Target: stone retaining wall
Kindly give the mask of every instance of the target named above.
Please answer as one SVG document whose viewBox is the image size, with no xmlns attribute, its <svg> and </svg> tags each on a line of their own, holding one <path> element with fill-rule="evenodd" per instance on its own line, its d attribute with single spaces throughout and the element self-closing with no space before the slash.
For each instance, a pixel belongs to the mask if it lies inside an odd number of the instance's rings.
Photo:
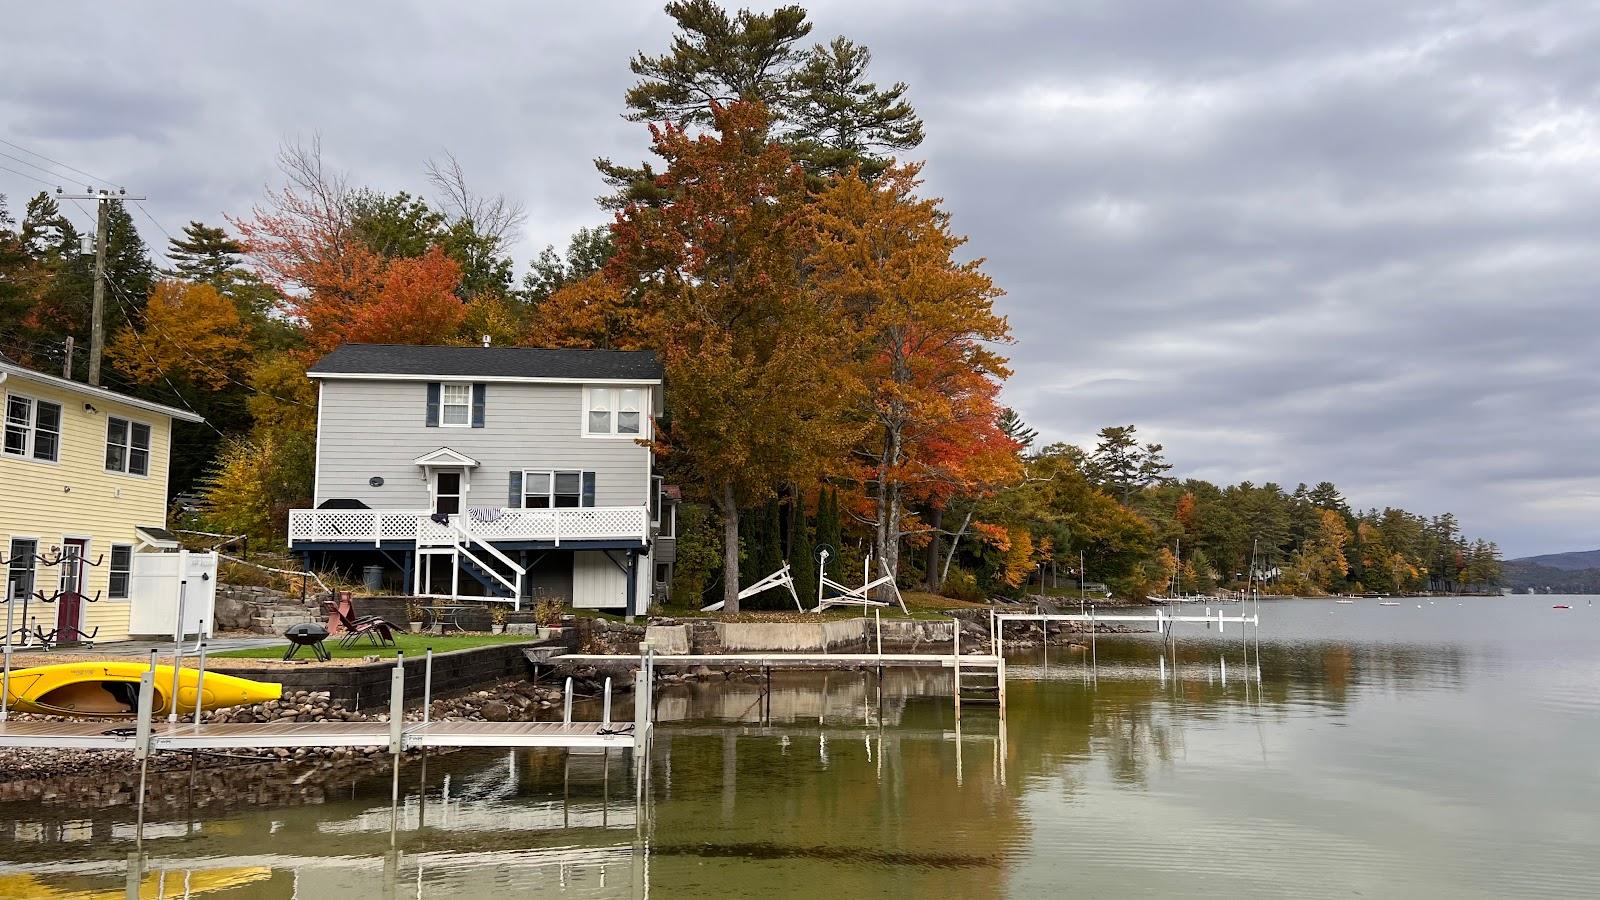
<svg viewBox="0 0 1600 900">
<path fill-rule="evenodd" d="M 327 691 L 333 700 L 351 709 L 370 709 L 388 706 L 390 695 L 390 679 L 394 664 L 391 659 L 378 662 L 337 666 L 309 664 L 303 667 L 228 668 L 227 674 L 261 681 L 282 683 L 286 694 L 296 691 Z M 528 648 L 542 646 L 540 641 L 507 643 L 434 654 L 432 696 L 438 698 L 501 681 L 528 677 L 531 669 L 524 655 Z M 421 698 L 424 690 L 424 658 L 414 657 L 405 659 L 405 692 L 408 703 Z"/>
</svg>

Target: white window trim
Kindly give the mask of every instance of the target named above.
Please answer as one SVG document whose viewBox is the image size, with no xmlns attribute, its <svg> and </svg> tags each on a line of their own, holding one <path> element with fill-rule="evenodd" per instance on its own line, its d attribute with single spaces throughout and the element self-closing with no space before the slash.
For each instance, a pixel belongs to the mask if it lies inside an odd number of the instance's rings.
<svg viewBox="0 0 1600 900">
<path fill-rule="evenodd" d="M 543 508 L 548 509 L 594 508 L 583 506 L 583 479 L 585 475 L 595 476 L 598 493 L 598 479 L 594 470 L 572 469 L 522 469 L 521 508 L 528 509 L 535 508 L 527 506 L 528 497 L 541 496 L 528 491 L 529 475 L 540 475 L 548 477 L 548 492 L 543 495 L 551 505 Z M 554 507 L 555 490 L 554 492 L 555 476 L 559 474 L 575 474 L 579 475 L 578 507 Z"/>
<path fill-rule="evenodd" d="M 125 422 L 128 426 L 126 450 L 124 457 L 124 468 L 120 470 L 104 466 L 104 471 L 110 474 L 136 478 L 148 478 L 154 456 L 153 448 L 156 431 L 154 425 L 140 420 L 118 415 L 107 415 L 105 445 L 109 449 L 111 423 L 113 419 Z M 133 447 L 132 430 L 134 425 L 144 425 L 149 431 L 148 445 L 145 449 L 146 455 L 145 473 L 141 474 L 129 471 Z"/>
<path fill-rule="evenodd" d="M 474 390 L 471 383 L 459 383 L 441 382 L 440 390 L 439 427 L 455 427 L 468 428 L 472 427 L 473 412 L 473 398 Z M 466 387 L 466 404 L 452 403 L 447 403 L 446 396 L 450 387 Z M 446 408 L 454 406 L 458 407 L 464 405 L 466 412 L 465 421 L 460 423 L 447 422 Z"/>
<path fill-rule="evenodd" d="M 107 558 L 107 576 L 106 599 L 116 601 L 131 601 L 133 567 L 134 559 L 134 545 L 122 543 L 112 543 Z M 124 547 L 128 549 L 127 593 L 121 596 L 115 595 L 112 591 L 112 575 L 117 571 L 113 566 L 116 550 Z"/>
<path fill-rule="evenodd" d="M 643 384 L 627 384 L 618 386 L 588 386 L 584 388 L 580 413 L 580 433 L 583 438 L 635 441 L 651 439 L 653 424 L 651 386 Z M 623 390 L 639 390 L 641 397 L 639 405 L 640 429 L 638 433 L 617 433 L 622 394 Z M 606 392 L 610 408 L 611 431 L 606 432 L 590 431 L 589 421 L 593 395 L 601 391 Z"/>
<path fill-rule="evenodd" d="M 0 456 L 46 465 L 59 465 L 63 447 L 66 422 L 66 406 L 58 401 L 42 399 L 28 394 L 9 392 L 5 395 L 4 405 L 0 405 Z M 3 440 L 4 433 L 10 422 L 9 415 L 10 401 L 13 397 L 30 401 L 29 420 L 26 433 L 26 441 L 22 454 L 5 451 Z M 38 409 L 41 402 L 56 406 L 58 411 L 58 427 L 55 433 L 57 440 L 55 457 L 51 459 L 43 459 L 33 456 L 38 430 Z"/>
</svg>

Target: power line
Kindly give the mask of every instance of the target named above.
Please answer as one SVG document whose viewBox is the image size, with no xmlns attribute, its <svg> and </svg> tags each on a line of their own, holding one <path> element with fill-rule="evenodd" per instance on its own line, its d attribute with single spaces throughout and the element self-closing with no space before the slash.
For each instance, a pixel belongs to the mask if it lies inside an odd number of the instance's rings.
<svg viewBox="0 0 1600 900">
<path fill-rule="evenodd" d="M 49 187 L 55 187 L 57 185 L 31 174 L 0 166 L 0 171 L 10 172 L 12 174 L 31 179 Z"/>
<path fill-rule="evenodd" d="M 0 157 L 8 159 L 58 179 L 61 178 L 60 174 L 44 167 L 38 165 L 20 157 L 4 153 L 0 153 Z"/>
<path fill-rule="evenodd" d="M 57 166 L 104 184 L 108 184 L 120 188 L 125 188 L 121 184 L 102 178 L 33 150 L 27 148 L 0 137 L 0 143 L 51 163 Z"/>
</svg>

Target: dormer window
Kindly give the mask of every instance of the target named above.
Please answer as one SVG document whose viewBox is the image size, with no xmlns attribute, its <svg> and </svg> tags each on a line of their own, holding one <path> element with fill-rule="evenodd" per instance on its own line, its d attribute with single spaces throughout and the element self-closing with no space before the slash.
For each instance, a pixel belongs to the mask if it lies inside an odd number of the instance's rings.
<svg viewBox="0 0 1600 900">
<path fill-rule="evenodd" d="M 584 436 L 593 437 L 614 437 L 637 438 L 646 436 L 648 390 L 643 388 L 624 388 L 592 387 L 585 390 Z"/>
</svg>

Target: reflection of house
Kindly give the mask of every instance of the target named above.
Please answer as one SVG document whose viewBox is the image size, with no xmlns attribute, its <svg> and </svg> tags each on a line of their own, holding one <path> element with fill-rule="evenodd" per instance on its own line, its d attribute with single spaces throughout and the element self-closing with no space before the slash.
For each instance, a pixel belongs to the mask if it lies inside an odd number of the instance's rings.
<svg viewBox="0 0 1600 900">
<path fill-rule="evenodd" d="M 349 568 L 379 566 L 408 593 L 442 597 L 470 596 L 514 602 L 537 596 L 555 596 L 581 607 L 642 611 L 649 602 L 652 584 L 669 579 L 662 525 L 670 526 L 673 512 L 651 467 L 652 417 L 662 406 L 662 371 L 653 353 L 640 351 L 424 346 L 344 345 L 315 364 L 307 374 L 320 384 L 314 509 L 291 511 L 288 537 L 294 550 Z"/>
<path fill-rule="evenodd" d="M 0 394 L 4 399 L 4 437 L 0 452 L 0 552 L 6 559 L 7 589 L 17 595 L 41 593 L 55 602 L 29 604 L 28 615 L 46 634 L 55 628 L 64 640 L 98 628 L 97 641 L 126 638 L 132 607 L 141 603 L 141 582 L 134 569 L 143 552 L 176 549 L 176 542 L 164 531 L 172 421 L 201 422 L 193 413 L 27 369 L 0 356 Z"/>
</svg>

